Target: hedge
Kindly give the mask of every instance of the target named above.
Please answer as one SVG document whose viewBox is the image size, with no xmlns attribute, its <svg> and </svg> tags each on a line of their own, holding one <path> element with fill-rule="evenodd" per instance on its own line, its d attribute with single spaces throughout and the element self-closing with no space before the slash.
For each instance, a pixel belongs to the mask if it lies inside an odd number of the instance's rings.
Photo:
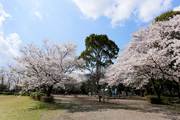
<svg viewBox="0 0 180 120">
<path fill-rule="evenodd" d="M 150 95 L 146 97 L 148 98 L 147 99 L 150 103 L 155 104 L 162 104 L 162 99 L 160 99 L 156 96 Z"/>
<path fill-rule="evenodd" d="M 30 93 L 30 97 L 36 100 L 39 100 L 40 101 L 41 96 L 46 96 L 46 94 L 44 93 L 32 92 Z"/>
<path fill-rule="evenodd" d="M 0 94 L 5 95 L 14 95 L 14 92 L 4 92 L 0 93 Z"/>
</svg>

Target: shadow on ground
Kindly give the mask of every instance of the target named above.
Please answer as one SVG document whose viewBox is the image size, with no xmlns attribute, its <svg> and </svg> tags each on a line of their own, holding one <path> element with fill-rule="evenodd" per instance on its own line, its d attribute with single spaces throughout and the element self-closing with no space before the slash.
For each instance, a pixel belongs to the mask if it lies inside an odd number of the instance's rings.
<svg viewBox="0 0 180 120">
<path fill-rule="evenodd" d="M 65 109 L 69 112 L 71 113 L 80 112 L 99 111 L 105 111 L 108 109 L 118 109 L 135 110 L 140 112 L 149 113 L 162 113 L 166 115 L 166 117 L 172 120 L 177 120 L 177 118 L 180 114 L 180 108 L 166 106 L 160 105 L 152 105 L 145 101 L 145 98 L 139 98 L 133 97 L 125 99 L 111 99 L 107 101 L 104 103 L 98 101 L 97 97 L 81 96 L 76 97 L 72 96 L 54 96 L 55 100 L 53 101 L 56 103 L 56 107 L 52 108 L 53 109 Z"/>
</svg>

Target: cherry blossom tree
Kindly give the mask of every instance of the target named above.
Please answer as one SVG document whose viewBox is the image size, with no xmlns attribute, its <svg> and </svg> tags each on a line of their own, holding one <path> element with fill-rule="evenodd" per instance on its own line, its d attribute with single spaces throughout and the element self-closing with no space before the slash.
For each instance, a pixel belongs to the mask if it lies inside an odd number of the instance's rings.
<svg viewBox="0 0 180 120">
<path fill-rule="evenodd" d="M 6 89 L 7 85 L 5 84 L 6 76 L 6 69 L 2 67 L 0 69 L 0 93 L 1 93 Z"/>
<path fill-rule="evenodd" d="M 1 92 L 5 90 L 7 91 L 8 90 L 9 91 L 17 88 L 17 86 L 16 86 L 18 83 L 18 74 L 14 72 L 11 68 L 13 67 L 9 65 L 8 64 L 8 68 L 6 67 L 0 67 L 0 92 Z"/>
<path fill-rule="evenodd" d="M 132 34 L 133 38 L 127 46 L 125 46 L 125 50 L 120 54 L 116 60 L 116 64 L 112 65 L 107 71 L 105 79 L 101 79 L 101 84 L 107 83 L 111 86 L 119 83 L 123 83 L 127 85 L 131 84 L 135 85 L 135 87 L 139 88 L 151 81 L 153 85 L 158 98 L 160 98 L 160 93 L 162 85 L 168 80 L 175 80 L 180 83 L 180 22 L 179 24 L 180 19 L 180 15 L 177 15 L 168 21 L 153 22 L 149 25 L 143 28 L 138 30 L 136 33 Z M 157 87 L 155 80 L 161 80 L 161 84 Z"/>
<path fill-rule="evenodd" d="M 46 39 L 45 39 L 42 46 L 36 45 L 33 43 L 31 43 L 26 46 L 24 46 L 20 47 L 20 51 L 21 55 L 15 58 L 14 58 L 19 64 L 20 65 L 16 68 L 18 73 L 23 75 L 23 77 L 20 81 L 20 85 L 24 87 L 22 88 L 27 90 L 30 89 L 43 89 L 43 90 L 49 97 L 53 88 L 62 87 L 68 83 L 73 83 L 77 82 L 78 75 L 71 75 L 72 72 L 80 68 L 82 65 L 84 61 L 76 56 L 76 51 L 77 45 L 71 42 L 65 43 L 61 45 L 59 45 L 53 42 L 51 43 Z"/>
</svg>

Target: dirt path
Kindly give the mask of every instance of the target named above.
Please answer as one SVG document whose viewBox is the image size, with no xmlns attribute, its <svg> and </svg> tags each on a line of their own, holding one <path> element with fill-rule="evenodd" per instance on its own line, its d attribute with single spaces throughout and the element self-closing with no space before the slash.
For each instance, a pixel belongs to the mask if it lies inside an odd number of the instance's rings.
<svg viewBox="0 0 180 120">
<path fill-rule="evenodd" d="M 54 96 L 55 98 L 55 102 L 58 103 L 66 103 L 79 104 L 80 106 L 70 109 L 53 119 L 56 120 L 180 120 L 180 110 L 170 109 L 163 106 L 150 104 L 144 100 L 139 98 L 134 98 L 136 97 L 125 99 L 110 99 L 108 102 L 104 103 L 98 102 L 98 100 L 96 97 L 80 96 L 79 95 L 76 99 L 74 96 Z"/>
</svg>

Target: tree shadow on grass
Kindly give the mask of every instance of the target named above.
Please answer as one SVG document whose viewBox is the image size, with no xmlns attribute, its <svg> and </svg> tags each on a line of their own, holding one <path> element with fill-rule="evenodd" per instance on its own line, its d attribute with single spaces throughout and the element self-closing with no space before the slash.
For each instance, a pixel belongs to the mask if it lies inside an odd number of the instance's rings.
<svg viewBox="0 0 180 120">
<path fill-rule="evenodd" d="M 28 110 L 36 110 L 45 109 L 49 109 L 50 105 L 50 104 L 45 103 L 41 102 L 43 103 L 39 103 L 32 107 L 28 108 Z"/>
<path fill-rule="evenodd" d="M 32 107 L 28 108 L 30 110 L 36 110 L 45 109 L 54 110 L 61 109 L 64 110 L 62 109 L 66 110 L 75 108 L 81 106 L 77 104 L 63 103 L 46 103 L 42 102 L 40 103 L 39 103 Z"/>
</svg>

